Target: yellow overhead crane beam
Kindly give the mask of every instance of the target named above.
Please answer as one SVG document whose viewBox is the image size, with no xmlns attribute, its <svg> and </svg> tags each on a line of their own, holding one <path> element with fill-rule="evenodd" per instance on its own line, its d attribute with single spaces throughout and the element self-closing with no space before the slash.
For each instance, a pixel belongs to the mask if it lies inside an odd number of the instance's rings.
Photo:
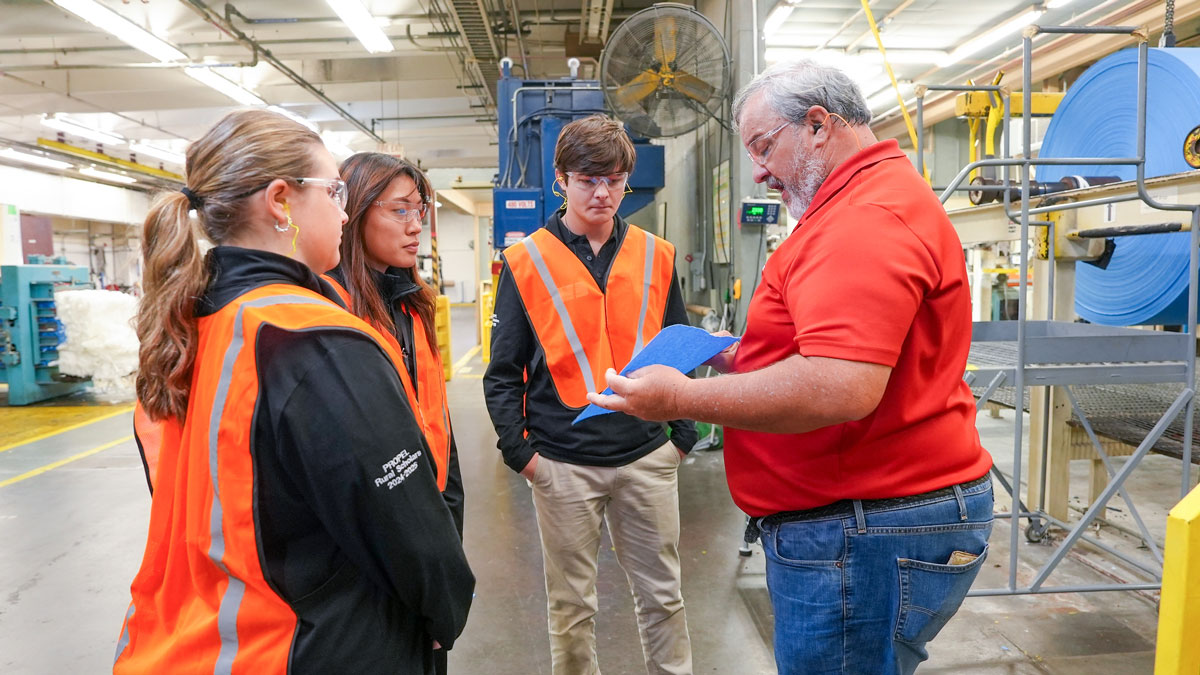
<svg viewBox="0 0 1200 675">
<path fill-rule="evenodd" d="M 955 102 L 956 117 L 987 117 L 994 108 L 1002 115 L 1003 107 L 995 105 L 990 92 L 964 92 L 957 96 Z M 1032 115 L 1045 117 L 1053 115 L 1063 98 L 1065 94 L 1061 92 L 1034 92 L 1031 99 Z M 1019 111 L 1023 109 L 1023 92 L 1013 92 L 1008 95 L 1013 110 Z"/>
<path fill-rule="evenodd" d="M 68 144 L 41 138 L 37 138 L 37 145 L 82 158 L 120 167 L 137 173 L 175 181 L 182 183 L 185 179 L 182 175 L 154 167 L 114 157 Z"/>
</svg>

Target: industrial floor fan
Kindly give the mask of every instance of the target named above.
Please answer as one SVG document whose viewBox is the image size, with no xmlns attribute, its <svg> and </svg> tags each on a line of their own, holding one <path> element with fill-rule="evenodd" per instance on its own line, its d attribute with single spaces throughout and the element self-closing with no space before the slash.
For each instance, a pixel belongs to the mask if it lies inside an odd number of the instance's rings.
<svg viewBox="0 0 1200 675">
<path fill-rule="evenodd" d="M 695 129 L 710 118 L 721 120 L 731 86 L 730 58 L 726 43 L 717 28 L 700 13 L 688 6 L 677 3 L 658 3 L 632 15 L 616 28 L 606 43 L 600 59 L 600 77 L 608 108 L 636 134 L 654 138 L 673 137 Z"/>
</svg>

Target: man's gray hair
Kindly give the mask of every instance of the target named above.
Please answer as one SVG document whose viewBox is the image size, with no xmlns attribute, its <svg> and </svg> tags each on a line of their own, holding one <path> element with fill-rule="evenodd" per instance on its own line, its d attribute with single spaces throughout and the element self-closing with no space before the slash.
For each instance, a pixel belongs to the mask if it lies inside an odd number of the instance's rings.
<svg viewBox="0 0 1200 675">
<path fill-rule="evenodd" d="M 818 104 L 831 113 L 836 113 L 852 124 L 868 124 L 872 116 L 859 87 L 841 70 L 806 59 L 789 62 L 776 63 L 761 73 L 735 95 L 732 105 L 732 112 L 735 128 L 739 125 L 746 102 L 761 92 L 770 108 L 788 122 L 801 122 L 811 107 Z"/>
</svg>

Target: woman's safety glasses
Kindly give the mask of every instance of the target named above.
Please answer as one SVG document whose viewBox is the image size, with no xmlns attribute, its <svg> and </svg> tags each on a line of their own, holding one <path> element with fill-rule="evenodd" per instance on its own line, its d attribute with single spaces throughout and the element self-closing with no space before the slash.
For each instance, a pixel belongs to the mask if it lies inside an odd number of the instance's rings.
<svg viewBox="0 0 1200 675">
<path fill-rule="evenodd" d="M 427 211 L 427 205 L 423 203 L 415 203 L 399 200 L 392 200 L 388 201 L 377 201 L 373 204 L 380 207 L 388 217 L 399 222 L 409 222 L 423 219 Z"/>
</svg>

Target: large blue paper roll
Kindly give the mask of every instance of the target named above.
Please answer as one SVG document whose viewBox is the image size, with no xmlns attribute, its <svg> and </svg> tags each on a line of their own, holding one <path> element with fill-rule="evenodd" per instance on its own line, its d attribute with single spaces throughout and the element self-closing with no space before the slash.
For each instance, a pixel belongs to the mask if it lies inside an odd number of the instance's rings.
<svg viewBox="0 0 1200 675">
<path fill-rule="evenodd" d="M 1091 322 L 1110 325 L 1184 324 L 1187 317 L 1188 233 L 1120 237 L 1107 270 L 1085 263 L 1076 264 L 1076 313 Z M 1136 157 L 1137 49 L 1130 49 L 1107 56 L 1087 70 L 1070 89 L 1052 119 L 1041 146 L 1040 157 Z M 1191 170 L 1182 157 L 1184 141 L 1190 130 L 1200 123 L 1200 49 L 1149 49 L 1146 151 L 1146 177 L 1153 177 Z M 1038 166 L 1037 180 L 1055 181 L 1069 175 L 1118 176 L 1129 181 L 1136 177 L 1135 166 Z M 1188 213 L 1159 211 L 1163 222 L 1175 222 L 1188 217 Z"/>
</svg>

